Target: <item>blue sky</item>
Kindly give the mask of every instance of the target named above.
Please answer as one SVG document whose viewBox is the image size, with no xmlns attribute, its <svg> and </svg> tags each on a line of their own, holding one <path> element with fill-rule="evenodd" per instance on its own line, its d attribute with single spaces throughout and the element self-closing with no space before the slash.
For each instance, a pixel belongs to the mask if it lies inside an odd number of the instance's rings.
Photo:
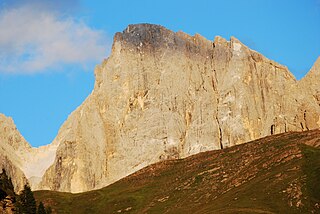
<svg viewBox="0 0 320 214">
<path fill-rule="evenodd" d="M 58 132 L 59 128 L 69 115 L 92 92 L 94 81 L 93 67 L 109 54 L 113 36 L 115 32 L 122 31 L 128 24 L 141 23 L 150 23 L 159 24 L 175 31 L 181 30 L 192 35 L 198 33 L 211 40 L 217 35 L 227 38 L 234 36 L 251 48 L 280 63 L 286 65 L 298 80 L 305 75 L 320 54 L 320 0 L 239 0 L 199 0 L 195 1 L 187 0 L 164 0 L 160 1 L 132 0 L 97 1 L 87 0 L 0 0 L 0 112 L 13 118 L 19 130 L 29 143 L 35 146 L 47 144 L 51 142 Z"/>
</svg>

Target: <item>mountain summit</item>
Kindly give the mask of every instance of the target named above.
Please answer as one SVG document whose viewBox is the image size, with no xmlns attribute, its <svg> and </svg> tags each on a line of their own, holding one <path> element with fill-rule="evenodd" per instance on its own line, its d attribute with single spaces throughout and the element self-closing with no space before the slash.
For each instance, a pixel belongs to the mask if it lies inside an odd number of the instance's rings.
<svg viewBox="0 0 320 214">
<path fill-rule="evenodd" d="M 218 36 L 211 42 L 200 35 L 191 36 L 182 32 L 174 32 L 158 25 L 138 24 L 129 26 L 122 32 L 115 35 L 111 55 L 100 65 L 95 68 L 96 79 L 94 89 L 89 97 L 73 112 L 62 126 L 51 148 L 50 161 L 47 161 L 45 172 L 33 186 L 37 189 L 46 189 L 71 192 L 81 192 L 104 187 L 150 164 L 164 160 L 183 158 L 200 152 L 225 148 L 277 133 L 316 129 L 320 127 L 320 108 L 318 99 L 320 83 L 317 79 L 306 76 L 305 80 L 297 81 L 287 68 L 250 49 L 233 37 L 228 41 Z M 319 66 L 313 68 L 312 73 L 319 73 Z M 3 140 L 0 144 L 8 144 Z"/>
</svg>

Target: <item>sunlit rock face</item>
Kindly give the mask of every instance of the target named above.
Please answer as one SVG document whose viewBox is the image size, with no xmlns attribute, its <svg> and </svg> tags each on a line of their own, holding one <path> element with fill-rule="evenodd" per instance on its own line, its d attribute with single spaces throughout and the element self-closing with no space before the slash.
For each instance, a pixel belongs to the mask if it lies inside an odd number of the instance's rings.
<svg viewBox="0 0 320 214">
<path fill-rule="evenodd" d="M 56 141 L 49 145 L 36 148 L 31 147 L 29 144 L 20 133 L 14 123 L 13 119 L 2 114 L 0 114 L 0 172 L 4 169 L 12 180 L 17 193 L 23 189 L 25 183 L 29 183 L 31 187 L 36 188 L 46 170 L 49 166 L 53 164 L 55 157 L 57 146 Z"/>
<path fill-rule="evenodd" d="M 191 36 L 181 32 L 176 33 L 158 25 L 140 24 L 128 26 L 123 32 L 115 35 L 111 56 L 95 69 L 96 82 L 93 92 L 69 117 L 62 127 L 52 145 L 47 146 L 52 150 L 45 165 L 46 171 L 34 185 L 35 188 L 72 192 L 80 192 L 100 188 L 116 181 L 148 165 L 162 160 L 182 158 L 204 151 L 224 148 L 273 134 L 292 131 L 300 131 L 319 128 L 320 124 L 319 89 L 319 62 L 312 69 L 312 73 L 300 81 L 296 80 L 286 67 L 270 60 L 250 49 L 233 37 L 229 41 L 217 36 L 214 41 L 210 41 L 199 35 Z"/>
<path fill-rule="evenodd" d="M 239 144 L 268 135 L 291 131 L 314 129 L 319 127 L 319 106 L 315 100 L 312 93 L 296 80 L 286 67 L 270 60 L 250 49 L 234 38 L 229 41 L 217 36 L 213 42 L 198 35 L 190 36 L 182 32 L 176 33 L 156 25 L 142 24 L 129 26 L 122 32 L 115 35 L 111 56 L 95 69 L 96 80 L 93 92 L 87 99 L 68 119 L 58 135 L 61 140 L 57 152 L 54 164 L 47 170 L 40 187 L 63 191 L 80 192 L 105 186 L 145 166 L 161 160 L 181 158 L 204 151 L 223 148 Z M 318 84 L 319 80 L 312 83 Z M 317 90 L 316 85 L 312 90 Z"/>
</svg>

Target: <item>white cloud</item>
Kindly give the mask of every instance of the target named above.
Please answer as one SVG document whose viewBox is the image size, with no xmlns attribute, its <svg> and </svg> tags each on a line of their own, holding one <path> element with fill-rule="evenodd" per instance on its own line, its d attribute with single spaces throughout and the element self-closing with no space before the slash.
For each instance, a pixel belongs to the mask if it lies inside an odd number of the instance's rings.
<svg viewBox="0 0 320 214">
<path fill-rule="evenodd" d="M 23 6 L 18 8 L 13 8 L 0 12 L 0 72 L 11 73 L 35 73 L 58 69 L 62 65 L 78 65 L 86 67 L 87 64 L 99 62 L 105 57 L 108 45 L 105 34 L 101 31 L 95 30 L 91 28 L 84 23 L 76 20 L 70 17 L 61 16 L 57 13 L 47 10 L 40 11 L 36 9 L 38 7 Z"/>
</svg>

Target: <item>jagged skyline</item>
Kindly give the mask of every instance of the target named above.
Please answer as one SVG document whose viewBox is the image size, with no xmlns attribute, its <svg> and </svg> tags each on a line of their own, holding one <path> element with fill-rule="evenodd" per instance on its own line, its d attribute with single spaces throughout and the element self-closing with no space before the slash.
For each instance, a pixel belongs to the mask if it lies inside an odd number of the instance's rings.
<svg viewBox="0 0 320 214">
<path fill-rule="evenodd" d="M 95 65 L 101 62 L 103 57 L 108 55 L 113 34 L 125 28 L 128 24 L 146 22 L 163 25 L 175 31 L 181 30 L 190 34 L 198 33 L 212 40 L 217 34 L 229 39 L 232 35 L 251 48 L 258 51 L 271 59 L 288 66 L 291 72 L 299 79 L 309 70 L 319 55 L 320 45 L 320 28 L 320 6 L 317 0 L 302 3 L 298 1 L 248 1 L 240 3 L 236 1 L 198 1 L 196 5 L 190 1 L 176 2 L 161 1 L 161 3 L 145 1 L 136 2 L 114 1 L 61 1 L 56 5 L 50 5 L 49 1 L 5 1 L 0 2 L 0 25 L 4 27 L 0 39 L 0 95 L 2 99 L 0 106 L 0 112 L 12 117 L 16 121 L 18 129 L 33 146 L 48 144 L 53 139 L 62 123 L 67 117 L 90 93 L 93 87 L 94 78 L 93 71 Z M 34 22 L 40 13 L 51 26 L 46 29 L 41 28 L 43 22 Z M 49 45 L 56 41 L 62 49 L 50 49 Z M 30 43 L 32 48 L 37 47 L 41 52 L 30 52 Z M 43 37 L 47 31 L 57 33 L 48 37 Z M 9 22 L 13 16 L 16 22 Z M 20 74 L 7 74 L 13 71 Z M 17 22 L 26 20 L 27 24 Z M 19 9 L 25 12 L 21 16 Z M 85 32 L 87 36 L 80 36 Z M 74 49 L 65 47 L 79 47 Z M 62 28 L 67 25 L 71 28 Z M 38 29 L 40 33 L 33 32 Z M 31 14 L 36 11 L 36 16 Z M 88 46 L 95 49 L 87 49 Z M 17 44 L 11 41 L 18 41 Z"/>
<path fill-rule="evenodd" d="M 95 83 L 94 90 L 82 104 L 76 108 L 60 128 L 57 136 L 51 144 L 38 148 L 33 148 L 27 144 L 15 126 L 13 120 L 0 114 L 0 132 L 1 154 L 9 159 L 8 165 L 16 165 L 29 180 L 32 189 L 49 189 L 59 191 L 76 193 L 104 187 L 146 166 L 159 161 L 184 158 L 202 152 L 230 147 L 263 137 L 285 132 L 314 130 L 320 128 L 320 96 L 319 91 L 320 57 L 306 77 L 298 82 L 286 67 L 249 48 L 233 36 L 229 41 L 217 35 L 213 42 L 198 34 L 192 36 L 182 32 L 174 32 L 160 25 L 146 24 L 134 24 L 115 35 L 111 56 L 95 69 Z"/>
</svg>

